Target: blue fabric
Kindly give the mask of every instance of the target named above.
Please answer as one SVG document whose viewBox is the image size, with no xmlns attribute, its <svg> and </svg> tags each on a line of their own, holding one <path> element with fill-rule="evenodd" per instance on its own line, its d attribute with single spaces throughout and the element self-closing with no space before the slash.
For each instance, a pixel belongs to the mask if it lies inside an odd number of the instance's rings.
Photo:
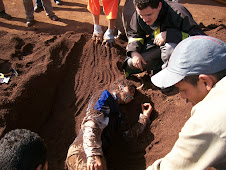
<svg viewBox="0 0 226 170">
<path fill-rule="evenodd" d="M 114 134 L 116 134 L 122 122 L 122 114 L 119 107 L 117 100 L 111 95 L 111 93 L 106 90 L 96 93 L 93 97 L 92 97 L 89 103 L 88 110 L 91 110 L 91 113 L 93 109 L 94 109 L 104 114 L 105 117 L 109 117 L 109 121 L 107 126 L 104 129 L 101 136 L 103 152 L 105 153 L 107 150 L 107 149 L 111 144 Z M 95 100 L 95 104 L 94 102 Z"/>
<path fill-rule="evenodd" d="M 101 111 L 102 108 L 108 98 L 111 94 L 106 90 L 104 90 L 97 102 L 95 106 L 94 105 L 94 109 L 98 109 L 96 110 Z"/>
</svg>

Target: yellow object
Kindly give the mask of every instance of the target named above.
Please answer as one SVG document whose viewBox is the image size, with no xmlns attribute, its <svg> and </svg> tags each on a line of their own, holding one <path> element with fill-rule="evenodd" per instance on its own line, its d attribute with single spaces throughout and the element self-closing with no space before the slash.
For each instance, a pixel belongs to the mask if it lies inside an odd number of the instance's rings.
<svg viewBox="0 0 226 170">
<path fill-rule="evenodd" d="M 140 41 L 143 46 L 144 42 L 144 39 L 142 38 L 129 38 L 128 44 L 129 43 L 136 41 Z"/>
<path fill-rule="evenodd" d="M 189 34 L 184 32 L 182 32 L 182 40 L 183 40 L 189 37 Z"/>
<path fill-rule="evenodd" d="M 156 38 L 156 37 L 160 32 L 160 26 L 155 30 L 154 31 L 154 38 Z"/>
<path fill-rule="evenodd" d="M 127 72 L 125 72 L 125 78 L 129 77 L 129 73 Z"/>
<path fill-rule="evenodd" d="M 4 74 L 2 73 L 0 73 L 0 78 L 4 78 Z"/>
</svg>

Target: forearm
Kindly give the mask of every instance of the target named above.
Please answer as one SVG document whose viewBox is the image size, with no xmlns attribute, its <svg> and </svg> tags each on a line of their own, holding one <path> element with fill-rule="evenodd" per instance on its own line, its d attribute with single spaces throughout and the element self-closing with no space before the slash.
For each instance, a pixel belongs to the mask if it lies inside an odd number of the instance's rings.
<svg viewBox="0 0 226 170">
<path fill-rule="evenodd" d="M 131 128 L 129 130 L 124 132 L 123 135 L 124 139 L 127 141 L 131 141 L 132 138 L 133 140 L 138 138 L 138 137 L 144 130 L 147 125 L 150 121 L 148 117 L 143 114 L 140 114 L 138 122 Z"/>
<path fill-rule="evenodd" d="M 166 26 L 167 35 L 166 40 L 167 43 L 178 43 L 189 36 L 198 35 L 202 35 L 204 34 L 200 27 L 199 26 L 195 21 L 190 13 L 187 9 L 182 6 L 180 7 L 174 7 L 177 14 L 175 15 L 168 15 L 169 19 L 172 23 L 175 26 L 173 27 Z M 176 5 L 175 3 L 174 5 Z"/>
<path fill-rule="evenodd" d="M 101 138 L 100 131 L 101 130 L 93 126 L 91 122 L 87 122 L 85 126 L 84 125 L 83 138 L 83 146 L 87 157 L 98 155 L 103 155 Z"/>
<path fill-rule="evenodd" d="M 189 32 L 185 31 L 181 31 L 177 29 L 172 29 L 174 28 L 167 29 L 166 34 L 166 43 L 178 43 L 183 40 L 190 36 L 195 35 L 201 35 L 205 34 L 199 29 L 201 28 L 196 28 L 199 26 L 197 26 L 194 28 Z"/>
<path fill-rule="evenodd" d="M 98 155 L 103 156 L 102 146 L 101 135 L 103 131 L 103 130 L 107 125 L 109 120 L 108 117 L 104 117 L 104 115 L 102 114 L 98 116 L 95 116 L 95 118 L 94 118 L 91 116 L 85 119 L 82 125 L 83 135 L 83 146 L 87 157 L 92 156 Z"/>
</svg>

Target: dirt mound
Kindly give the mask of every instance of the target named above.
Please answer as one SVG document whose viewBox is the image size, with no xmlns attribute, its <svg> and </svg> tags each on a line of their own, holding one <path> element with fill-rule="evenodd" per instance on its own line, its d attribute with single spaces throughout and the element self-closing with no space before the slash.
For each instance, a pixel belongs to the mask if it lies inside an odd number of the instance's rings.
<svg viewBox="0 0 226 170">
<path fill-rule="evenodd" d="M 2 97 L 1 98 L 0 108 L 1 118 L 1 135 L 10 130 L 16 128 L 27 128 L 39 133 L 45 138 L 50 151 L 50 167 L 51 169 L 51 161 L 56 162 L 56 157 L 51 155 L 56 155 L 56 149 L 63 145 L 64 153 L 58 152 L 61 156 L 61 168 L 67 148 L 74 137 L 74 118 L 75 108 L 69 112 L 64 111 L 68 104 L 60 101 L 68 102 L 67 98 L 70 99 L 70 103 L 72 103 L 74 99 L 74 76 L 78 68 L 80 57 L 81 56 L 80 52 L 86 40 L 86 35 L 78 35 L 71 33 L 67 33 L 62 36 L 18 35 L 10 35 L 5 38 L 3 33 L 1 44 L 8 44 L 4 46 L 1 45 L 3 53 L 5 57 L 0 59 L 0 63 L 1 67 L 0 72 L 5 74 L 5 76 L 11 76 L 9 84 L 2 84 L 0 92 Z M 59 144 L 58 140 L 59 136 L 66 137 L 61 140 L 60 145 L 51 146 L 51 141 L 54 140 L 54 143 Z M 11 68 L 17 70 L 18 76 L 13 75 L 9 70 Z M 71 76 L 67 78 L 69 70 Z M 64 135 L 59 134 L 64 130 Z M 65 141 L 66 141 L 66 145 L 61 143 Z M 63 129 L 66 125 L 67 130 Z M 60 121 L 56 121 L 59 117 Z M 51 153 L 52 149 L 55 153 Z M 11 43 L 5 43 L 4 41 L 9 42 Z M 59 108 L 57 103 L 60 103 Z"/>
</svg>

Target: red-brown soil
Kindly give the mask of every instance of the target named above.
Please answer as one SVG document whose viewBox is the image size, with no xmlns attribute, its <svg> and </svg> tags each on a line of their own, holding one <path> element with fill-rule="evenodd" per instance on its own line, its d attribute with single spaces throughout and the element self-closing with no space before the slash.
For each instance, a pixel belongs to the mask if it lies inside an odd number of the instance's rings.
<svg viewBox="0 0 226 170">
<path fill-rule="evenodd" d="M 66 157 L 68 147 L 72 142 L 79 130 L 81 122 L 84 116 L 88 100 L 93 93 L 100 89 L 108 87 L 110 83 L 123 75 L 121 68 L 122 63 L 125 57 L 125 50 L 126 42 L 117 40 L 116 46 L 110 49 L 99 45 L 94 45 L 90 40 L 93 28 L 91 15 L 86 8 L 87 0 L 64 0 L 63 6 L 57 6 L 53 3 L 55 14 L 60 17 L 60 21 L 52 21 L 45 16 L 45 12 L 35 13 L 36 22 L 34 27 L 27 28 L 25 24 L 26 20 L 22 1 L 13 0 L 9 1 L 4 1 L 7 13 L 11 14 L 14 18 L 10 21 L 0 18 L 0 72 L 11 77 L 9 84 L 0 84 L 0 137 L 13 128 L 26 128 L 36 132 L 44 139 L 48 147 L 49 170 L 60 170 L 64 169 L 64 161 Z M 168 94 L 163 94 L 159 89 L 152 89 L 146 78 L 146 83 L 142 89 L 138 90 L 134 101 L 127 105 L 122 107 L 128 121 L 128 126 L 130 126 L 136 121 L 141 109 L 140 105 L 144 102 L 151 102 L 154 108 L 151 118 L 151 122 L 137 141 L 134 141 L 129 144 L 124 144 L 119 137 L 115 140 L 107 158 L 110 169 L 120 170 L 121 169 L 128 169 L 141 170 L 150 165 L 156 160 L 166 155 L 171 149 L 178 137 L 178 134 L 186 121 L 190 116 L 191 105 L 180 98 L 177 89 Z M 226 36 L 225 25 L 226 21 L 225 12 L 226 8 L 223 4 L 210 0 L 181 0 L 181 3 L 188 8 L 197 22 L 202 28 L 206 34 L 220 39 L 226 42 Z M 107 24 L 103 12 L 101 15 L 101 23 L 105 29 Z M 8 70 L 12 68 L 18 72 L 18 77 Z M 132 79 L 138 87 L 140 84 L 139 79 Z M 124 1 L 120 3 L 123 5 Z"/>
</svg>

